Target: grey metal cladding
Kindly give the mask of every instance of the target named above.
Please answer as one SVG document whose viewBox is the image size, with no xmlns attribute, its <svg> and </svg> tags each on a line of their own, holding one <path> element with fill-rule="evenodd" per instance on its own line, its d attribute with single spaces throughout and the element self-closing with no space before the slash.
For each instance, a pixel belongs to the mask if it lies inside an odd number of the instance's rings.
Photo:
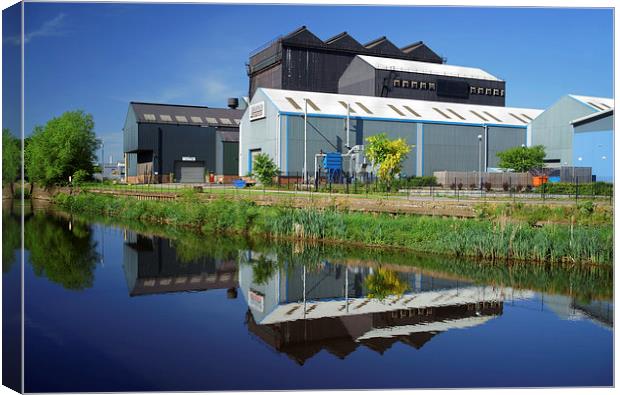
<svg viewBox="0 0 620 395">
<path fill-rule="evenodd" d="M 369 64 L 356 56 L 343 73 L 338 82 L 338 93 L 371 96 L 375 96 L 375 69 Z"/>
<path fill-rule="evenodd" d="M 174 162 L 180 160 L 185 156 L 195 157 L 197 161 L 204 161 L 206 168 L 212 171 L 215 170 L 215 139 L 216 129 L 212 127 L 203 127 L 195 125 L 179 125 L 173 124 L 163 125 L 144 123 L 139 125 L 140 143 L 140 149 L 146 151 L 151 151 L 158 157 L 159 166 L 154 170 L 166 174 L 174 171 Z"/>
<path fill-rule="evenodd" d="M 135 152 L 138 148 L 138 126 L 136 118 L 136 115 L 132 106 L 129 106 L 125 122 L 123 129 L 123 152 Z"/>
<path fill-rule="evenodd" d="M 198 124 L 192 121 L 192 117 L 200 117 L 203 125 L 207 125 L 205 117 L 216 118 L 218 121 L 218 125 L 220 125 L 219 118 L 240 119 L 244 111 L 239 109 L 219 108 L 212 108 L 201 106 L 175 105 L 151 103 L 131 102 L 130 104 L 134 111 L 138 122 L 147 123 L 161 123 L 165 124 L 174 123 L 172 124 L 181 123 L 176 121 L 176 116 L 185 116 L 188 120 L 187 124 Z M 173 122 L 165 122 L 161 121 L 160 115 L 168 115 L 172 117 Z M 144 118 L 143 114 L 154 114 L 157 121 L 151 121 Z M 225 127 L 227 124 L 220 123 Z"/>
<path fill-rule="evenodd" d="M 532 145 L 543 145 L 546 149 L 546 159 L 559 159 L 562 164 L 572 164 L 572 141 L 573 139 L 571 121 L 596 112 L 595 110 L 569 96 L 564 96 L 536 118 L 530 124 L 532 135 Z"/>
<path fill-rule="evenodd" d="M 478 171 L 479 165 L 479 149 L 477 136 L 484 133 L 483 127 L 439 124 L 423 124 L 423 161 L 424 175 L 431 175 L 436 171 Z"/>
<path fill-rule="evenodd" d="M 307 150 L 308 170 L 313 173 L 315 155 L 321 151 L 326 152 L 346 152 L 346 137 L 345 120 L 340 118 L 325 118 L 309 117 L 307 131 Z M 416 144 L 416 123 L 411 123 L 367 120 L 361 119 L 350 119 L 350 133 L 349 137 L 351 146 L 364 144 L 367 137 L 381 133 L 385 133 L 390 139 L 403 138 L 411 145 Z M 304 122 L 303 116 L 288 116 L 287 143 L 287 169 L 290 176 L 303 171 Z M 416 152 L 413 148 L 404 162 L 402 173 L 408 176 L 416 175 Z"/>
<path fill-rule="evenodd" d="M 513 147 L 519 147 L 523 144 L 526 144 L 526 129 L 498 127 L 488 127 L 487 160 L 488 167 L 498 167 L 499 162 L 499 158 L 497 157 L 497 153 Z"/>
</svg>

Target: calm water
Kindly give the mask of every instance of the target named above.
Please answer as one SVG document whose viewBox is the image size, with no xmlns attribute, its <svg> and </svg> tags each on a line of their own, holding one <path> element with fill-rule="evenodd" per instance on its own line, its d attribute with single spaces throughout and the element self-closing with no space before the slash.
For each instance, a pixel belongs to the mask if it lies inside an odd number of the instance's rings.
<svg viewBox="0 0 620 395">
<path fill-rule="evenodd" d="M 613 386 L 613 332 L 612 273 L 608 270 L 569 271 L 559 268 L 545 268 L 492 266 L 452 260 L 303 244 L 253 245 L 244 240 L 208 237 L 144 228 L 138 232 L 121 227 L 86 222 L 64 215 L 26 213 L 25 310 L 25 390 L 30 392 L 69 391 L 203 390 L 272 389 L 593 386 Z M 3 255 L 3 280 L 11 279 L 20 268 Z M 5 211 L 5 226 L 16 226 L 9 214 Z"/>
</svg>

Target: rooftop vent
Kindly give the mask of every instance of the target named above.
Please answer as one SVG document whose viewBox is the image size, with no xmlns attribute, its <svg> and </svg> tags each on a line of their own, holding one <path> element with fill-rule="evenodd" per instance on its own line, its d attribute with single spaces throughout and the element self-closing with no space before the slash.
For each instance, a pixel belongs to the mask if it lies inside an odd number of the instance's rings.
<svg viewBox="0 0 620 395">
<path fill-rule="evenodd" d="M 236 109 L 239 105 L 239 101 L 238 98 L 228 98 L 227 103 L 228 103 L 228 107 L 232 109 Z"/>
</svg>

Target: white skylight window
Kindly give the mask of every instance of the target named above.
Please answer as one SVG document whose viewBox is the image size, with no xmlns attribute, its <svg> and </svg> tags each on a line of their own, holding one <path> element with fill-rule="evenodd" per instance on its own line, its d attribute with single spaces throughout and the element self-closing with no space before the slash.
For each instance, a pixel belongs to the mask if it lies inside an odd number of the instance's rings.
<svg viewBox="0 0 620 395">
<path fill-rule="evenodd" d="M 210 124 L 218 124 L 218 122 L 216 118 L 210 117 L 206 117 L 207 122 Z"/>
<path fill-rule="evenodd" d="M 191 121 L 195 123 L 202 123 L 202 121 L 201 117 L 193 116 L 191 116 Z"/>
<path fill-rule="evenodd" d="M 172 122 L 172 119 L 170 115 L 162 114 L 160 114 L 160 119 L 165 122 Z"/>
<path fill-rule="evenodd" d="M 175 118 L 177 121 L 178 122 L 187 123 L 188 121 L 186 116 L 182 115 L 176 115 Z"/>
<path fill-rule="evenodd" d="M 154 114 L 143 114 L 145 120 L 150 121 L 156 121 L 156 118 Z"/>
<path fill-rule="evenodd" d="M 232 121 L 230 119 L 226 118 L 220 118 L 220 122 L 223 124 L 230 125 L 232 125 Z"/>
</svg>

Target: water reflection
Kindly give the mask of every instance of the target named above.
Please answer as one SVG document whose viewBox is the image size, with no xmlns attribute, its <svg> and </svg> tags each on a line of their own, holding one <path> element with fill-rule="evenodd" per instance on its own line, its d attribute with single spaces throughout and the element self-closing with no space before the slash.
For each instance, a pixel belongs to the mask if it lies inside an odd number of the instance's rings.
<svg viewBox="0 0 620 395">
<path fill-rule="evenodd" d="M 58 216 L 52 216 L 40 211 L 33 211 L 26 214 L 24 220 L 24 248 L 29 251 L 29 260 L 37 276 L 43 276 L 67 289 L 74 290 L 81 290 L 92 287 L 94 280 L 94 269 L 100 258 L 97 249 L 97 242 L 93 240 L 91 225 L 80 221 L 76 221 Z"/>
<path fill-rule="evenodd" d="M 193 254 L 189 261 L 170 240 L 155 236 L 147 236 L 124 230 L 124 270 L 130 296 L 175 292 L 226 289 L 228 298 L 236 298 L 239 291 L 247 305 L 245 323 L 249 332 L 276 351 L 283 353 L 301 365 L 323 349 L 343 360 L 361 345 L 382 354 L 397 342 L 419 349 L 442 332 L 479 326 L 503 314 L 505 302 L 526 301 L 549 308 L 565 319 L 588 319 L 610 328 L 613 323 L 611 302 L 601 301 L 580 302 L 575 296 L 547 295 L 498 285 L 482 285 L 471 280 L 409 266 L 384 265 L 370 261 L 330 258 L 323 256 L 321 248 L 304 247 L 288 244 L 266 247 L 233 249 L 219 257 Z"/>
<path fill-rule="evenodd" d="M 223 259 L 206 256 L 196 257 L 186 261 L 179 257 L 175 248 L 170 241 L 159 237 L 141 235 L 134 232 L 124 231 L 123 266 L 130 296 L 134 296 L 185 291 L 205 291 L 213 289 L 227 289 L 228 298 L 237 298 L 237 263 L 235 259 Z"/>
<path fill-rule="evenodd" d="M 310 268 L 305 265 L 283 265 L 265 283 L 254 281 L 253 265 L 240 265 L 240 288 L 249 308 L 245 318 L 248 330 L 274 349 L 285 354 L 301 365 L 322 350 L 344 359 L 362 345 L 382 354 L 397 341 L 418 349 L 439 333 L 456 328 L 466 328 L 480 325 L 503 313 L 502 291 L 489 287 L 474 286 L 470 283 L 425 275 L 414 269 L 399 272 L 379 267 L 365 266 L 347 266 L 324 261 Z M 376 298 L 378 276 L 389 279 L 387 289 L 398 291 L 388 295 L 385 289 L 380 290 L 382 297 Z M 251 262 L 261 258 L 255 252 L 247 251 L 246 261 Z M 276 261 L 278 257 L 272 256 L 267 260 Z"/>
<path fill-rule="evenodd" d="M 168 227 L 150 227 L 143 224 L 105 225 L 59 213 L 38 214 L 27 210 L 25 280 L 27 288 L 26 356 L 28 392 L 195 390 L 334 388 L 377 388 L 584 385 L 608 385 L 612 382 L 613 274 L 609 268 L 520 265 L 496 265 L 378 250 L 367 250 L 338 245 L 269 242 L 201 235 Z M 242 378 L 231 380 L 226 369 L 233 365 L 245 373 Z M 472 375 L 462 368 L 468 364 L 484 369 L 489 375 Z M 8 228 L 19 223 L 9 217 Z M 170 342 L 181 334 L 183 342 Z"/>
</svg>

